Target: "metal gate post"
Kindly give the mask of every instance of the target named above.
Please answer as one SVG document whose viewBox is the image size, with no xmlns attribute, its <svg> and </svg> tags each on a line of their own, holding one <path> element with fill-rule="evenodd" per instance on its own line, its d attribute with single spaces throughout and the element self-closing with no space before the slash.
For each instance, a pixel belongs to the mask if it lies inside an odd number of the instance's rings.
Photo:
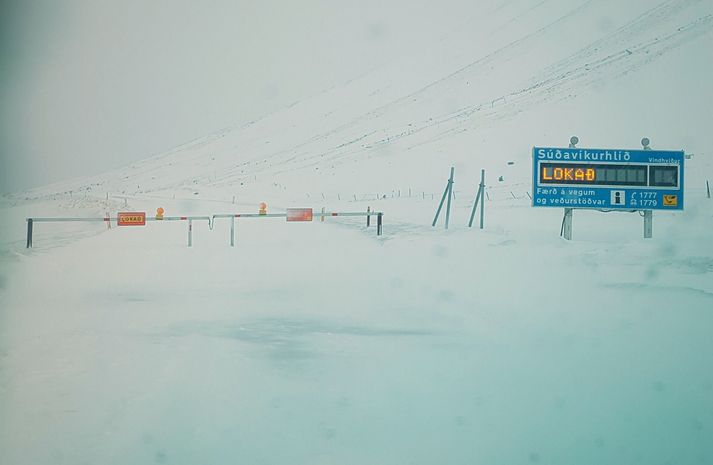
<svg viewBox="0 0 713 465">
<path fill-rule="evenodd" d="M 653 226 L 653 214 L 652 210 L 644 210 L 644 238 L 652 238 Z"/>
<path fill-rule="evenodd" d="M 192 219 L 189 219 L 188 228 L 188 247 L 192 247 Z"/>
<path fill-rule="evenodd" d="M 232 216 L 231 218 L 231 222 L 230 235 L 231 233 L 230 242 L 230 246 L 233 247 L 234 247 L 235 220 L 235 216 Z"/>
<path fill-rule="evenodd" d="M 370 227 L 370 217 L 369 213 L 371 212 L 370 207 L 369 205 L 367 208 L 367 209 L 366 228 Z"/>
<path fill-rule="evenodd" d="M 32 244 L 33 224 L 33 219 L 28 217 L 27 221 L 28 225 L 27 226 L 27 243 L 26 248 L 32 248 Z"/>
<path fill-rule="evenodd" d="M 383 235 L 382 234 L 382 213 L 378 213 L 377 218 L 377 236 Z"/>
</svg>

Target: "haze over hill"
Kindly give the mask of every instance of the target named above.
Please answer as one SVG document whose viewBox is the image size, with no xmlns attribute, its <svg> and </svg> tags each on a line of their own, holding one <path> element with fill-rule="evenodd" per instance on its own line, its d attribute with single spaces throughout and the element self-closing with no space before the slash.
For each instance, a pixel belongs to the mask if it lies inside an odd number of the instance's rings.
<svg viewBox="0 0 713 465">
<path fill-rule="evenodd" d="M 482 168 L 499 168 L 505 158 L 522 162 L 516 175 L 526 177 L 529 148 L 537 144 L 562 145 L 572 133 L 580 136 L 583 146 L 615 146 L 637 148 L 640 137 L 649 136 L 656 147 L 706 154 L 706 121 L 713 99 L 711 62 L 705 58 L 713 41 L 713 8 L 708 0 L 674 0 L 662 2 L 552 1 L 545 2 L 502 1 L 478 2 L 478 14 L 439 41 L 414 48 L 342 86 L 337 86 L 258 120 L 219 131 L 137 164 L 90 179 L 57 185 L 51 191 L 92 189 L 101 193 L 124 194 L 200 186 L 206 191 L 217 191 L 243 196 L 256 184 L 265 196 L 265 187 L 276 184 L 297 195 L 304 195 L 304 186 L 318 187 L 323 191 L 372 189 L 389 190 L 396 186 L 429 184 L 434 169 L 442 171 L 455 162 L 467 177 Z"/>
<path fill-rule="evenodd" d="M 321 0 L 305 0 L 295 4 L 278 1 L 247 2 L 216 0 L 206 4 L 174 0 L 107 2 L 80 0 L 58 3 L 51 0 L 22 1 L 8 0 L 0 8 L 0 61 L 0 80 L 2 132 L 0 151 L 0 193 L 25 189 L 72 177 L 81 177 L 120 167 L 229 125 L 246 123 L 304 98 L 352 79 L 405 54 L 416 52 L 487 12 L 470 2 L 453 0 L 442 3 L 396 0 L 386 2 L 367 0 L 354 4 Z"/>
</svg>

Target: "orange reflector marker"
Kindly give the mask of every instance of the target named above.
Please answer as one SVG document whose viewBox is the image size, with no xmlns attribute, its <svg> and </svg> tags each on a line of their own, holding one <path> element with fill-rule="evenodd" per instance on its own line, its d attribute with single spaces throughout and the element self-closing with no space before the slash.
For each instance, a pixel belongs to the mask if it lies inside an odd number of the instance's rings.
<svg viewBox="0 0 713 465">
<path fill-rule="evenodd" d="M 286 218 L 288 222 L 297 221 L 313 221 L 313 210 L 310 208 L 288 208 L 286 211 Z"/>
<path fill-rule="evenodd" d="M 156 211 L 156 217 L 155 215 L 156 220 L 163 220 L 164 214 L 164 210 L 162 207 L 158 207 Z"/>
<path fill-rule="evenodd" d="M 146 223 L 146 212 L 119 212 L 117 216 L 117 226 L 144 226 Z"/>
</svg>

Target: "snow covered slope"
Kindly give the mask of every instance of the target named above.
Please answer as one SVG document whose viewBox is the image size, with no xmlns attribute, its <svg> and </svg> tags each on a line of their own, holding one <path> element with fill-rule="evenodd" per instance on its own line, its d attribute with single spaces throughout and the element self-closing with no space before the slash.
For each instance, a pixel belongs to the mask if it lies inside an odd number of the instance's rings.
<svg viewBox="0 0 713 465">
<path fill-rule="evenodd" d="M 713 201 L 704 196 L 705 179 L 713 179 L 708 133 L 713 96 L 713 2 L 706 0 L 637 1 L 483 0 L 479 12 L 430 48 L 406 51 L 389 64 L 248 125 L 225 129 L 135 165 L 88 179 L 74 180 L 2 198 L 0 289 L 0 464 L 95 463 L 499 464 L 710 463 L 713 459 L 713 376 L 708 366 L 713 353 Z M 636 148 L 645 135 L 659 148 L 688 151 L 686 211 L 654 214 L 654 239 L 641 239 L 642 220 L 637 214 L 576 211 L 573 242 L 559 240 L 561 210 L 529 207 L 530 152 L 532 145 L 563 145 L 576 133 L 584 146 Z M 279 220 L 238 220 L 236 248 L 228 247 L 228 221 L 194 224 L 194 248 L 185 248 L 186 223 L 152 223 L 144 228 L 107 228 L 103 225 L 36 224 L 34 250 L 24 250 L 25 217 L 41 215 L 103 215 L 105 211 L 165 209 L 168 215 L 255 212 L 261 200 L 276 212 L 287 206 L 385 211 L 385 233 L 379 238 L 359 220 L 329 218 L 326 222 L 287 224 Z M 456 167 L 456 196 L 449 231 L 429 226 L 451 165 Z M 465 228 L 480 170 L 488 169 L 485 231 Z"/>
<path fill-rule="evenodd" d="M 428 49 L 408 51 L 388 65 L 243 127 L 229 128 L 130 167 L 90 179 L 61 184 L 32 192 L 31 196 L 73 191 L 98 195 L 143 194 L 170 190 L 232 198 L 276 195 L 280 190 L 297 197 L 316 190 L 351 193 L 389 190 L 409 184 L 421 187 L 433 183 L 433 171 L 457 163 L 469 174 L 483 168 L 498 168 L 505 158 L 523 162 L 518 175 L 526 177 L 529 148 L 537 144 L 563 144 L 576 132 L 585 146 L 637 147 L 641 136 L 651 137 L 654 147 L 705 151 L 705 128 L 712 96 L 711 86 L 710 51 L 713 14 L 709 0 L 636 1 L 632 2 L 551 0 L 534 4 L 530 1 L 483 1 L 482 14 L 464 21 L 464 26 Z"/>
</svg>

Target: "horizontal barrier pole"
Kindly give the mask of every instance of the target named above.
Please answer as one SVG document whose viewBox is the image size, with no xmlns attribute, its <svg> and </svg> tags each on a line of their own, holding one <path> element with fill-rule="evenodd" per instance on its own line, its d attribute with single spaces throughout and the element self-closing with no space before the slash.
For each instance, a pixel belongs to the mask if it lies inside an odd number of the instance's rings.
<svg viewBox="0 0 713 465">
<path fill-rule="evenodd" d="M 26 221 L 41 222 L 81 222 L 102 221 L 107 221 L 116 218 L 109 218 L 105 217 L 99 218 L 57 218 L 51 217 L 53 218 L 27 218 Z"/>
<path fill-rule="evenodd" d="M 275 218 L 286 218 L 287 213 L 275 213 L 273 214 L 217 214 L 212 216 L 175 216 L 159 218 L 151 217 L 146 216 L 145 221 L 173 221 L 200 220 L 211 221 L 216 218 L 258 218 L 262 217 Z M 26 221 L 41 222 L 95 222 L 118 221 L 118 217 L 34 217 L 32 218 L 26 218 Z M 342 217 L 365 217 L 383 215 L 383 212 L 314 212 L 312 216 L 319 217 L 323 216 Z"/>
<path fill-rule="evenodd" d="M 377 216 L 384 214 L 381 212 L 326 212 L 322 213 L 317 211 L 313 216 L 341 216 L 354 217 Z"/>
<path fill-rule="evenodd" d="M 249 214 L 219 214 L 213 215 L 213 218 L 229 218 L 233 217 L 238 218 L 251 218 L 256 217 L 254 218 L 263 217 L 274 218 L 279 217 L 286 218 L 287 214 L 286 213 L 272 214 Z"/>
<path fill-rule="evenodd" d="M 34 222 L 74 222 L 113 221 L 118 221 L 118 217 L 109 217 L 73 218 L 50 217 L 40 218 L 36 218 L 27 218 L 26 221 L 32 220 Z M 165 217 L 161 218 L 149 217 L 144 218 L 147 221 L 172 221 L 195 220 L 203 220 L 210 221 L 213 219 L 209 216 L 177 216 L 173 217 Z"/>
<path fill-rule="evenodd" d="M 383 215 L 383 212 L 319 212 L 313 211 L 313 217 L 330 216 L 340 216 L 359 217 Z M 277 214 L 216 214 L 211 218 L 249 218 L 272 217 L 276 217 L 287 218 L 287 213 L 279 213 Z"/>
<path fill-rule="evenodd" d="M 175 217 L 164 217 L 161 219 L 153 217 L 147 217 L 146 220 L 149 221 L 168 221 L 191 220 L 205 220 L 210 221 L 212 220 L 210 216 L 177 216 Z"/>
</svg>

